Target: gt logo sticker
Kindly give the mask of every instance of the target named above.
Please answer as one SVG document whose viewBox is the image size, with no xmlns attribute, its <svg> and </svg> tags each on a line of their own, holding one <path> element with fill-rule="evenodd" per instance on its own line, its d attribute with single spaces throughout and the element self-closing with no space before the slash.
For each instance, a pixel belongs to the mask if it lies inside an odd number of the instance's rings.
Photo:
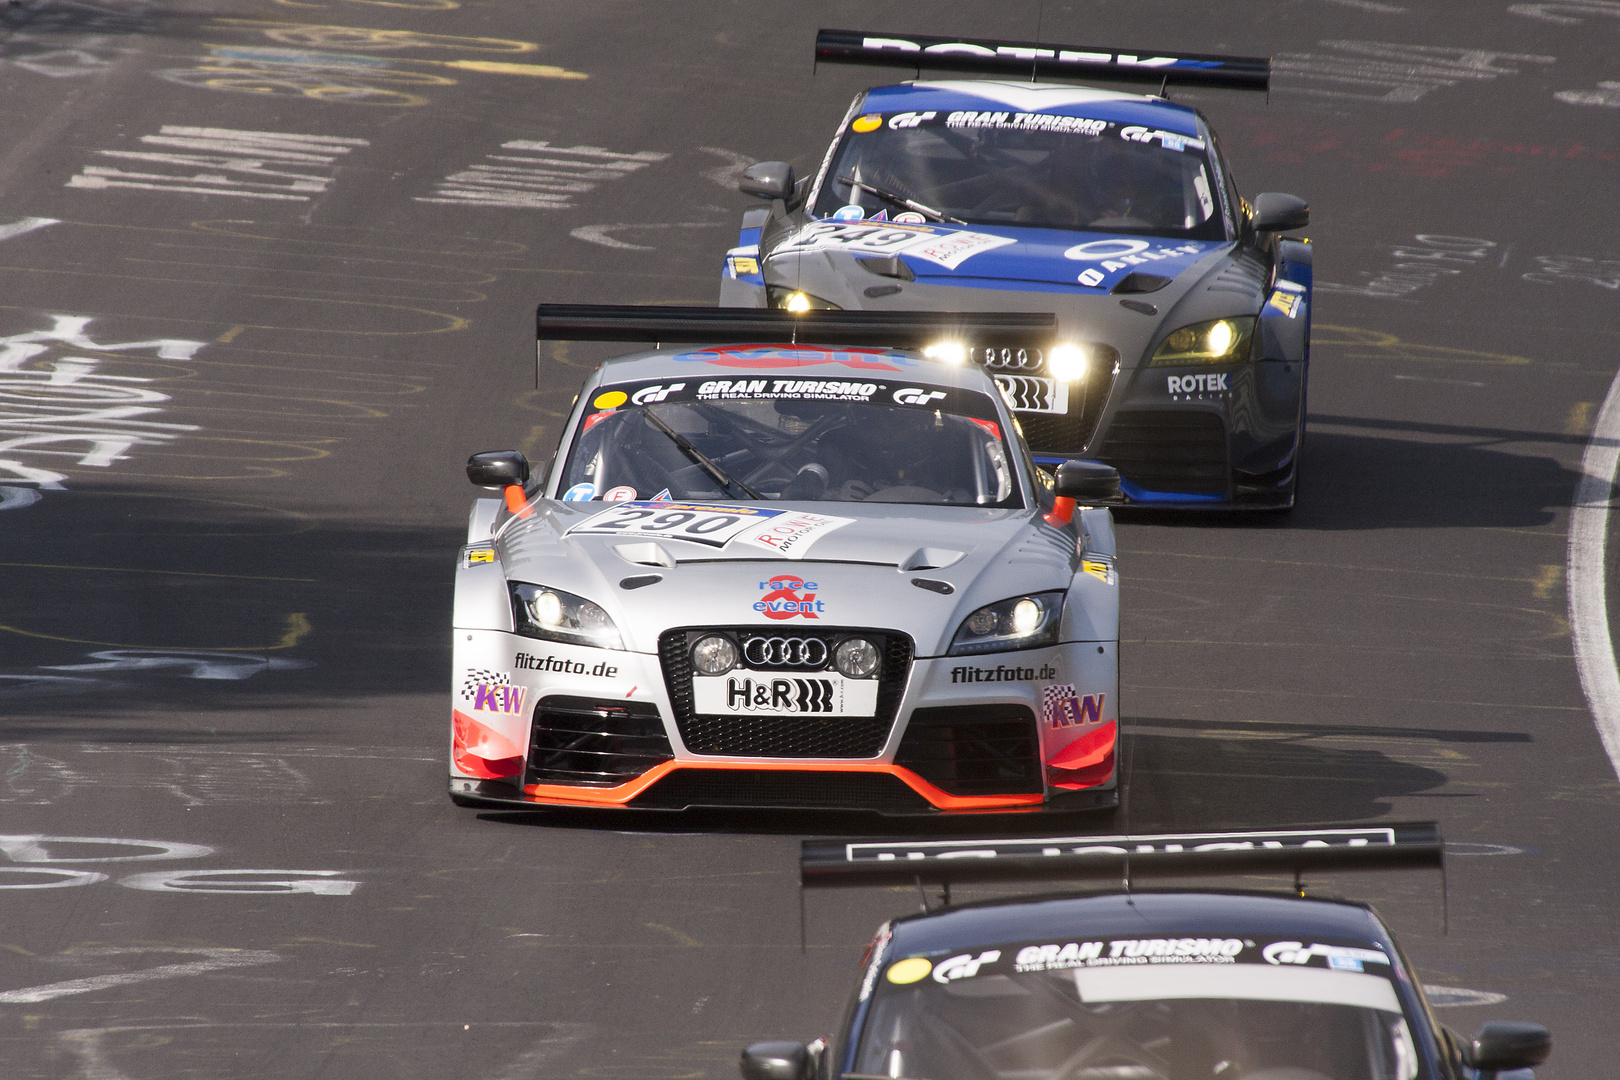
<svg viewBox="0 0 1620 1080">
<path fill-rule="evenodd" d="M 796 617 L 818 620 L 824 609 L 823 601 L 813 595 L 819 587 L 817 583 L 803 580 L 792 575 L 778 575 L 767 581 L 758 583 L 765 595 L 753 604 L 754 610 L 773 620 L 784 620 Z"/>
<path fill-rule="evenodd" d="M 1121 129 L 1120 136 L 1125 141 L 1148 143 L 1157 140 L 1164 149 L 1182 152 L 1189 146 L 1202 151 L 1205 147 L 1203 140 L 1180 134 L 1157 129 L 1151 129 L 1139 126 L 1129 126 Z"/>
<path fill-rule="evenodd" d="M 947 397 L 946 392 L 937 390 L 930 391 L 919 388 L 903 388 L 893 392 L 893 399 L 896 403 L 904 405 L 927 405 L 934 401 L 941 400 Z"/>
<path fill-rule="evenodd" d="M 925 121 L 934 119 L 938 115 L 934 110 L 924 112 L 903 112 L 893 115 L 888 122 L 888 128 L 893 129 L 915 128 Z"/>
<path fill-rule="evenodd" d="M 999 950 L 987 950 L 975 957 L 970 954 L 964 954 L 947 959 L 936 966 L 932 976 L 935 981 L 943 984 L 955 980 L 975 976 L 982 965 L 995 963 L 1001 955 Z"/>
<path fill-rule="evenodd" d="M 684 388 L 686 383 L 682 382 L 666 385 L 655 385 L 642 388 L 636 391 L 629 397 L 632 404 L 641 405 L 666 401 L 669 395 Z"/>
</svg>

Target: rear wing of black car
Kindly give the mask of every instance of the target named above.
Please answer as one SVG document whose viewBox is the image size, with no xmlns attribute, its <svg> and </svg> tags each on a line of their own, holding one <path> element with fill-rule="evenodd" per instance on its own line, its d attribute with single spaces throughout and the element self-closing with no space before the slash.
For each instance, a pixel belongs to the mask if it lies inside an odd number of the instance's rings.
<svg viewBox="0 0 1620 1080">
<path fill-rule="evenodd" d="M 1045 346 L 1057 335 L 1057 318 L 1052 313 L 819 310 L 792 312 L 786 310 L 679 306 L 540 304 L 537 311 L 537 340 L 643 342 L 682 344 L 809 344 L 921 349 L 947 342 L 971 349 L 977 345 L 1008 347 Z"/>
<path fill-rule="evenodd" d="M 1270 58 L 1110 48 L 831 29 L 820 29 L 814 50 L 817 63 L 824 62 L 1011 75 L 1026 78 L 1103 79 L 1171 85 L 1200 85 L 1268 91 L 1271 66 Z"/>
<path fill-rule="evenodd" d="M 1269 831 L 992 839 L 941 839 L 845 841 L 814 840 L 802 841 L 800 872 L 803 888 L 911 885 L 944 885 L 993 882 L 1129 881 L 1132 875 L 1199 876 L 1256 873 L 1292 873 L 1297 878 L 1306 871 L 1340 870 L 1443 869 L 1443 842 L 1434 822 Z"/>
</svg>

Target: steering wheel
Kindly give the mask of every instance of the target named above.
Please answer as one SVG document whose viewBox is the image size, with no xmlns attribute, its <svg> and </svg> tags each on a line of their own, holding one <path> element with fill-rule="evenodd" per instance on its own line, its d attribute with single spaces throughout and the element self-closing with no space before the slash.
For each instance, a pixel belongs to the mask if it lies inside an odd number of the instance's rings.
<svg viewBox="0 0 1620 1080">
<path fill-rule="evenodd" d="M 1090 1040 L 1072 1055 L 1055 1071 L 1054 1080 L 1146 1080 L 1169 1080 L 1169 1065 L 1156 1055 L 1126 1040 L 1110 1034 L 1104 1034 Z"/>
</svg>

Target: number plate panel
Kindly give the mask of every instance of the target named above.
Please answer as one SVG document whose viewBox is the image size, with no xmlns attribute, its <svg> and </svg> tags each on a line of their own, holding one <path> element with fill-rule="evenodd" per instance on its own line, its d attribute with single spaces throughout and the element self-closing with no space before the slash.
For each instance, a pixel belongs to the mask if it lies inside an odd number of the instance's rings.
<svg viewBox="0 0 1620 1080">
<path fill-rule="evenodd" d="M 1050 414 L 1066 414 L 1068 410 L 1068 384 L 1049 377 L 994 373 L 993 378 L 1008 404 L 1014 411 Z"/>
<path fill-rule="evenodd" d="M 707 715 L 723 715 L 859 717 L 875 717 L 879 684 L 877 679 L 848 679 L 834 671 L 803 675 L 767 672 L 735 671 L 719 677 L 694 676 L 692 680 L 694 712 Z"/>
</svg>

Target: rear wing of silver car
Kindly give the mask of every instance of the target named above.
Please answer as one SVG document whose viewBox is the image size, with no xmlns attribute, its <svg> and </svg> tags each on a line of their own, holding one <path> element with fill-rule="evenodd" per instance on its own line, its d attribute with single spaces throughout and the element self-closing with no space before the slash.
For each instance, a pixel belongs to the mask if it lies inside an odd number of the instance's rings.
<svg viewBox="0 0 1620 1080">
<path fill-rule="evenodd" d="M 1026 78 L 1102 79 L 1170 85 L 1200 85 L 1268 91 L 1271 66 L 1270 58 L 1063 45 L 1056 44 L 829 29 L 820 29 L 816 38 L 815 62 L 854 64 L 1011 75 Z"/>
<path fill-rule="evenodd" d="M 682 344 L 815 344 L 925 350 L 936 344 L 951 343 L 970 350 L 976 346 L 1038 347 L 1050 344 L 1057 332 L 1057 319 L 1053 313 L 817 310 L 794 312 L 784 310 L 679 306 L 540 304 L 537 311 L 537 340 L 678 343 Z"/>
<path fill-rule="evenodd" d="M 1132 875 L 1201 876 L 1254 873 L 1292 873 L 1297 880 L 1306 871 L 1344 870 L 1443 869 L 1443 842 L 1434 822 L 1265 831 L 991 839 L 942 839 L 837 841 L 802 841 L 800 875 L 803 888 L 911 885 L 942 885 L 995 882 L 1129 881 Z"/>
</svg>

